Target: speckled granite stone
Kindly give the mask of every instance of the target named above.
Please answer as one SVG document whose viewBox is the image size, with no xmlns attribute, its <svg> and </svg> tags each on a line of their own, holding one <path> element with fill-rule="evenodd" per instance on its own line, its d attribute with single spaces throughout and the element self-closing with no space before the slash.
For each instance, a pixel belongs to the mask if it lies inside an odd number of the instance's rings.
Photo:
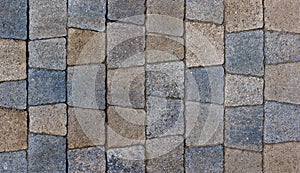
<svg viewBox="0 0 300 173">
<path fill-rule="evenodd" d="M 17 152 L 12 152 L 4 153 L 0 153 L 0 172 L 6 173 L 7 172 L 12 172 L 26 173 L 27 171 L 27 164 L 26 155 L 26 151 L 19 151 Z"/>
<path fill-rule="evenodd" d="M 0 83 L 0 106 L 2 107 L 11 108 L 22 109 L 26 109 L 26 100 L 27 96 L 26 85 L 26 81 L 15 81 L 11 82 L 6 82 Z"/>
</svg>

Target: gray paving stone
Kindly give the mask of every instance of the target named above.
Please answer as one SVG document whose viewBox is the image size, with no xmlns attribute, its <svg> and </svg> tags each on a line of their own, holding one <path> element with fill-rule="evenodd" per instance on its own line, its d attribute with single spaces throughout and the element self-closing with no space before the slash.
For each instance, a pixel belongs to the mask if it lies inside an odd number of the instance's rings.
<svg viewBox="0 0 300 173">
<path fill-rule="evenodd" d="M 148 0 L 147 3 L 147 14 L 151 14 L 164 15 L 171 17 L 177 18 L 183 20 L 184 14 L 184 0 L 166 0 L 162 1 L 152 0 Z"/>
<path fill-rule="evenodd" d="M 259 30 L 260 31 L 250 31 L 239 33 L 232 33 L 226 35 L 226 61 L 225 66 L 228 73 L 256 75 L 257 76 L 264 76 L 264 66 L 263 61 L 264 63 L 263 40 L 263 31 Z"/>
<path fill-rule="evenodd" d="M 72 173 L 79 172 L 105 172 L 106 167 L 105 152 L 105 148 L 103 147 L 92 147 L 94 148 L 89 148 L 72 150 L 68 151 L 68 172 Z"/>
<path fill-rule="evenodd" d="M 6 82 L 0 83 L 0 106 L 2 107 L 11 108 L 22 109 L 26 109 L 26 100 L 27 96 L 26 85 L 26 81 L 15 81 L 11 82 Z"/>
<path fill-rule="evenodd" d="M 27 37 L 27 0 L 3 0 L 1 1 L 0 14 L 0 37 L 3 38 L 9 38 L 20 39 L 25 40 Z"/>
<path fill-rule="evenodd" d="M 26 155 L 26 151 L 18 151 L 18 152 L 0 153 L 0 172 L 13 172 L 26 173 L 27 171 L 27 164 Z"/>
<path fill-rule="evenodd" d="M 65 72 L 59 71 L 46 70 L 34 69 L 29 69 L 28 76 L 28 83 L 29 81 L 28 89 L 28 104 L 33 106 L 37 105 L 55 103 L 61 102 L 65 102 L 66 98 L 66 89 Z"/>
<path fill-rule="evenodd" d="M 263 106 L 248 106 L 246 107 L 226 108 L 225 113 L 225 120 L 226 118 L 225 127 L 225 146 L 241 149 L 251 150 L 256 151 L 262 151 L 263 119 Z"/>
<path fill-rule="evenodd" d="M 186 149 L 186 165 L 185 163 L 186 168 L 185 170 L 190 173 L 199 172 L 207 173 L 211 172 L 222 173 L 223 167 L 223 159 L 224 161 L 223 154 L 223 148 L 220 144 L 216 146 L 209 146 L 197 148 L 190 148 Z"/>
<path fill-rule="evenodd" d="M 44 135 L 36 135 L 30 134 L 29 137 L 28 141 L 29 145 L 28 152 L 28 172 L 62 172 L 60 173 L 66 172 L 66 139 L 63 137 L 59 137 Z"/>
<path fill-rule="evenodd" d="M 36 0 L 29 0 L 29 19 L 30 23 L 29 28 L 29 36 L 31 40 L 44 38 L 48 38 L 66 36 L 67 32 L 66 28 L 67 16 L 67 1 L 65 0 L 42 0 L 44 1 Z"/>
<path fill-rule="evenodd" d="M 300 115 L 300 106 L 298 105 L 292 105 L 284 104 L 273 102 L 266 102 L 265 107 L 265 117 L 264 138 L 264 142 L 267 143 L 275 143 L 293 141 L 299 141 L 300 139 Z"/>
</svg>

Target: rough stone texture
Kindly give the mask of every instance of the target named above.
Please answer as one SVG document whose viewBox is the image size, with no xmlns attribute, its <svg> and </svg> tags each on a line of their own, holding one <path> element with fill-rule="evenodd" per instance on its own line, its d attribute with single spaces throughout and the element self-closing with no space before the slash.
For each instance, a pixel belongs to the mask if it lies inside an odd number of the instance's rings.
<svg viewBox="0 0 300 173">
<path fill-rule="evenodd" d="M 252 152 L 239 150 L 226 148 L 225 151 L 225 172 L 232 173 L 255 173 L 262 172 L 262 154 L 257 152 Z"/>
<path fill-rule="evenodd" d="M 224 63 L 224 26 L 206 23 L 190 22 L 186 22 L 186 49 L 187 53 L 186 58 L 186 63 L 188 67 L 208 66 L 215 65 L 219 65 Z"/>
<path fill-rule="evenodd" d="M 246 0 L 225 0 L 225 18 L 226 30 L 229 32 L 236 32 L 238 31 L 249 30 L 263 27 L 263 4 L 262 0 L 250 0 L 252 1 Z"/>
<path fill-rule="evenodd" d="M 146 91 L 147 95 L 154 96 L 166 97 L 171 98 L 183 98 L 184 96 L 184 63 L 181 61 L 177 62 L 171 62 L 156 64 L 148 64 L 146 67 Z"/>
<path fill-rule="evenodd" d="M 148 14 L 164 15 L 176 18 L 183 20 L 184 14 L 184 0 L 168 0 L 162 1 L 152 0 L 148 0 L 147 3 L 147 14 L 150 15 Z"/>
<path fill-rule="evenodd" d="M 187 0 L 186 3 L 186 17 L 189 19 L 201 21 L 206 22 L 211 22 L 219 24 L 222 24 L 223 22 L 224 16 L 224 5 L 223 0 L 208 0 L 210 1 L 204 0 Z"/>
<path fill-rule="evenodd" d="M 66 68 L 66 40 L 63 38 L 59 38 L 55 39 L 43 40 L 30 41 L 29 44 L 29 66 L 35 68 L 44 68 L 48 69 L 65 70 Z"/>
<path fill-rule="evenodd" d="M 41 106 L 29 107 L 30 126 L 29 124 L 30 133 L 31 132 L 36 133 L 43 133 L 47 134 L 65 136 L 67 133 L 66 124 L 67 126 L 67 113 L 66 111 L 67 109 L 65 104 L 56 104 L 54 105 L 47 105 Z"/>
<path fill-rule="evenodd" d="M 27 172 L 27 164 L 26 155 L 26 151 L 18 151 L 18 152 L 0 153 L 0 172 L 6 173 L 7 172 L 18 172 L 23 173 Z"/>
<path fill-rule="evenodd" d="M 104 31 L 105 29 L 105 24 L 106 4 L 106 0 L 69 0 L 68 3 L 68 26 L 77 28 L 93 30 L 100 31 Z"/>
<path fill-rule="evenodd" d="M 68 172 L 76 173 L 83 172 L 105 172 L 106 167 L 105 152 L 105 148 L 103 147 L 92 147 L 94 148 L 89 148 L 72 150 L 68 151 Z"/>
<path fill-rule="evenodd" d="M 244 74 L 249 75 L 264 76 L 264 58 L 263 43 L 263 31 L 259 30 L 260 31 L 251 31 L 239 33 L 226 34 L 226 61 L 225 65 L 227 73 Z"/>
<path fill-rule="evenodd" d="M 224 109 L 222 105 L 203 104 L 196 102 L 186 102 L 185 112 L 186 124 L 185 128 L 186 128 L 185 134 L 186 136 L 186 145 L 194 147 L 195 146 L 214 145 L 223 143 L 223 127 Z"/>
<path fill-rule="evenodd" d="M 26 85 L 26 81 L 15 81 L 11 82 L 6 82 L 0 83 L 0 106 L 2 107 L 11 108 L 22 109 L 26 109 L 26 100 L 27 96 Z"/>
<path fill-rule="evenodd" d="M 267 102 L 265 105 L 265 119 L 264 138 L 264 142 L 267 143 L 275 143 L 293 141 L 300 141 L 300 107 L 298 104 L 297 106 L 293 105 L 284 104 L 273 102 Z"/>
<path fill-rule="evenodd" d="M 147 127 L 146 132 L 147 138 L 152 138 L 173 135 L 183 135 L 184 131 L 184 118 L 183 116 L 184 104 L 182 100 L 174 100 L 165 98 L 151 97 L 151 96 L 147 98 Z"/>
<path fill-rule="evenodd" d="M 233 75 L 227 74 L 225 80 L 226 85 L 225 86 L 225 104 L 228 106 L 253 105 L 262 104 L 263 102 L 263 79 L 258 78 L 239 75 Z"/>
<path fill-rule="evenodd" d="M 66 27 L 67 17 L 67 1 L 65 0 L 42 0 L 44 1 L 36 0 L 29 0 L 29 18 L 30 22 L 29 29 L 29 36 L 31 40 L 36 39 L 47 38 L 65 36 L 67 33 Z"/>
<path fill-rule="evenodd" d="M 21 39 L 25 40 L 27 37 L 27 1 L 25 0 L 3 0 L 1 1 L 0 14 L 0 37 L 3 38 L 8 38 Z"/>
<path fill-rule="evenodd" d="M 68 70 L 68 80 L 67 84 L 68 90 L 68 105 L 78 107 L 84 108 L 99 109 L 104 110 L 106 106 L 105 95 L 106 90 L 105 87 L 105 79 L 106 75 L 105 66 L 106 65 L 101 64 L 97 65 L 88 65 L 69 67 Z"/>
<path fill-rule="evenodd" d="M 46 70 L 34 69 L 29 69 L 28 80 L 29 83 L 28 88 L 28 104 L 33 106 L 36 105 L 47 104 L 52 103 L 65 102 L 66 98 L 66 89 L 65 72 L 59 71 Z"/>
<path fill-rule="evenodd" d="M 67 61 L 68 65 L 76 65 L 89 64 L 102 63 L 105 59 L 105 33 L 101 32 L 96 32 L 87 30 L 73 29 L 69 29 L 68 32 L 68 57 Z"/>
<path fill-rule="evenodd" d="M 222 173 L 223 167 L 223 148 L 220 144 L 216 146 L 209 146 L 197 148 L 190 148 L 186 149 L 186 172 L 198 172 L 209 173 L 211 172 Z"/>
<path fill-rule="evenodd" d="M 224 70 L 222 66 L 215 66 L 213 67 L 199 68 L 195 68 L 187 69 L 186 72 L 186 82 L 185 86 L 186 90 L 186 99 L 189 100 L 198 101 L 206 103 L 210 103 L 223 104 L 224 102 Z"/>
<path fill-rule="evenodd" d="M 25 111 L 21 111 L 12 109 L 0 108 L 0 115 L 1 119 L 0 124 L 0 152 L 14 151 L 17 150 L 26 149 L 27 147 L 27 112 Z"/>
<path fill-rule="evenodd" d="M 74 108 L 69 108 L 68 113 L 68 133 L 67 137 L 68 141 L 68 148 L 81 148 L 85 147 L 94 146 L 104 145 L 105 141 L 105 128 L 104 124 L 105 120 L 105 113 L 104 111 L 88 109 Z"/>
<path fill-rule="evenodd" d="M 291 103 L 300 104 L 300 76 L 299 78 L 300 71 L 300 63 L 291 63 L 287 64 L 273 65 L 268 65 L 266 66 L 265 77 L 265 96 L 267 100 L 274 100 L 283 102 L 287 102 Z"/>
<path fill-rule="evenodd" d="M 138 26 L 130 24 L 122 23 L 108 23 L 107 26 L 107 62 L 108 68 L 117 68 L 122 67 L 139 66 L 144 65 L 145 61 L 144 49 L 145 47 L 145 28 L 142 26 Z"/>
<path fill-rule="evenodd" d="M 300 24 L 299 26 L 300 18 L 300 12 L 299 10 L 300 6 L 300 2 L 296 0 L 287 0 L 283 1 L 265 0 L 264 4 L 265 8 L 265 27 L 267 30 L 271 30 L 284 31 L 300 33 Z"/>
<path fill-rule="evenodd" d="M 63 137 L 59 137 L 44 135 L 36 135 L 30 134 L 29 137 L 28 141 L 29 145 L 28 154 L 28 160 L 29 164 L 28 168 L 28 172 L 66 172 L 66 139 Z"/>
<path fill-rule="evenodd" d="M 116 105 L 121 106 L 135 108 L 144 108 L 145 102 L 145 97 L 144 93 L 145 89 L 145 72 L 144 67 L 134 67 L 130 68 L 121 68 L 113 70 L 108 70 L 107 82 L 108 90 L 108 96 L 107 94 L 108 103 L 112 105 Z"/>
<path fill-rule="evenodd" d="M 26 72 L 26 42 L 24 41 L 19 41 L 7 39 L 0 39 L 0 55 L 1 59 L 0 70 L 0 81 L 17 80 L 24 79 L 27 77 Z M 2 26 L 1 24 L 0 27 Z"/>
<path fill-rule="evenodd" d="M 226 108 L 225 113 L 225 120 L 226 118 L 225 127 L 225 144 L 226 146 L 235 148 L 242 149 L 257 151 L 261 151 L 262 149 L 263 122 L 263 106 L 248 106 L 245 107 Z"/>
<path fill-rule="evenodd" d="M 272 145 L 265 145 L 264 154 L 264 171 L 267 173 L 272 173 L 277 172 L 275 173 L 286 172 L 291 172 L 295 173 L 300 171 L 300 144 L 299 142 L 296 142 L 292 143 L 284 143 Z"/>
</svg>

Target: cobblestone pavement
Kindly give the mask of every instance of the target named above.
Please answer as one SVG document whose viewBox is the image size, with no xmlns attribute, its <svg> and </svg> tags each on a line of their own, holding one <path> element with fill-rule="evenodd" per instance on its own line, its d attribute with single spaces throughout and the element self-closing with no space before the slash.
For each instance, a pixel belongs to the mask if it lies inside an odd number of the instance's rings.
<svg viewBox="0 0 300 173">
<path fill-rule="evenodd" d="M 0 0 L 0 172 L 24 173 L 47 172 L 108 172 L 113 173 L 122 172 L 141 173 L 146 172 L 191 173 L 214 172 L 241 172 L 300 173 L 300 0 Z"/>
</svg>

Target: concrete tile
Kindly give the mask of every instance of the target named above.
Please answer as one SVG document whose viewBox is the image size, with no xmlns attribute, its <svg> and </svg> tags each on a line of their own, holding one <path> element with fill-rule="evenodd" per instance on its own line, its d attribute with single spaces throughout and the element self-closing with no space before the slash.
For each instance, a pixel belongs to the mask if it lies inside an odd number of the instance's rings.
<svg viewBox="0 0 300 173">
<path fill-rule="evenodd" d="M 0 168 L 0 172 L 27 172 L 27 164 L 26 155 L 26 151 L 20 151 L 16 152 L 12 152 L 4 153 L 0 153 L 0 164 L 1 162 Z"/>
<path fill-rule="evenodd" d="M 9 108 L 24 109 L 22 110 L 26 109 L 26 100 L 27 96 L 26 85 L 26 81 L 23 80 L 21 81 L 6 82 L 0 83 L 0 106 L 3 107 Z"/>
</svg>

